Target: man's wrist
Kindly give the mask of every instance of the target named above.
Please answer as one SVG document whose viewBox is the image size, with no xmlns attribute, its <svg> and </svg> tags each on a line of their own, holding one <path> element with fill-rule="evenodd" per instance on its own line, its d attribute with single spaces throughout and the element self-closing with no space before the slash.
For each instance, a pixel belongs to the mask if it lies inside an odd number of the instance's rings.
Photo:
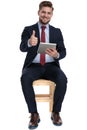
<svg viewBox="0 0 87 130">
<path fill-rule="evenodd" d="M 28 47 L 31 47 L 31 45 L 29 41 L 31 39 L 29 39 L 27 43 Z"/>
<path fill-rule="evenodd" d="M 57 54 L 58 55 L 54 58 L 57 59 L 61 56 L 60 55 L 58 52 Z"/>
</svg>

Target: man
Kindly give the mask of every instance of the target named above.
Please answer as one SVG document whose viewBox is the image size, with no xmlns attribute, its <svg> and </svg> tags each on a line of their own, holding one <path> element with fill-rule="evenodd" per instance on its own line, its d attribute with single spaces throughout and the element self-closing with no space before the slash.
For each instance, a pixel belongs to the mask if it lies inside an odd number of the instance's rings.
<svg viewBox="0 0 87 130">
<path fill-rule="evenodd" d="M 54 99 L 53 110 L 51 116 L 52 121 L 54 125 L 59 126 L 62 124 L 62 121 L 59 113 L 61 110 L 63 100 L 66 92 L 67 80 L 66 76 L 65 75 L 61 69 L 59 64 L 59 60 L 65 57 L 66 53 L 66 50 L 64 45 L 62 33 L 61 33 L 60 29 L 54 27 L 50 25 L 49 24 L 50 21 L 53 14 L 53 10 L 54 10 L 52 3 L 49 1 L 44 1 L 39 4 L 39 12 L 38 10 L 39 21 L 35 24 L 31 26 L 25 27 L 23 32 L 22 34 L 22 38 L 20 46 L 20 50 L 24 52 L 27 52 L 27 54 L 23 68 L 22 76 L 21 77 L 21 81 L 23 93 L 28 107 L 29 113 L 31 113 L 31 118 L 29 124 L 29 128 L 32 129 L 36 128 L 37 127 L 40 120 L 39 114 L 37 108 L 35 98 L 35 94 L 34 90 L 32 86 L 32 82 L 35 80 L 42 78 L 50 80 L 56 83 L 56 86 L 54 94 Z M 42 56 L 42 55 L 38 53 L 38 49 L 40 42 L 43 42 L 56 43 L 56 49 L 50 48 L 51 49 L 46 49 L 45 53 L 46 54 Z M 43 60 L 41 62 L 41 56 Z"/>
</svg>

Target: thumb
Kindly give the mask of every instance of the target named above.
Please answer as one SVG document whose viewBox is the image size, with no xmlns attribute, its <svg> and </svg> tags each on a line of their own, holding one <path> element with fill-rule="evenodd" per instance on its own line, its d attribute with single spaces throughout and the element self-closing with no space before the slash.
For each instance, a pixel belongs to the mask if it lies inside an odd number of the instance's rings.
<svg viewBox="0 0 87 130">
<path fill-rule="evenodd" d="M 33 36 L 35 36 L 35 30 L 33 30 L 32 35 Z"/>
</svg>

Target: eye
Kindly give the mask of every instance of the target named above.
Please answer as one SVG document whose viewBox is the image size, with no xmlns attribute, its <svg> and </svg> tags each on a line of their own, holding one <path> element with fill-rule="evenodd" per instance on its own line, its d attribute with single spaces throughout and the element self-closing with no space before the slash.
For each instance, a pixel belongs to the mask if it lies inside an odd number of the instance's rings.
<svg viewBox="0 0 87 130">
<path fill-rule="evenodd" d="M 51 15 L 51 12 L 48 12 L 49 15 Z"/>
<path fill-rule="evenodd" d="M 46 12 L 44 11 L 41 12 L 44 14 L 46 14 Z"/>
</svg>

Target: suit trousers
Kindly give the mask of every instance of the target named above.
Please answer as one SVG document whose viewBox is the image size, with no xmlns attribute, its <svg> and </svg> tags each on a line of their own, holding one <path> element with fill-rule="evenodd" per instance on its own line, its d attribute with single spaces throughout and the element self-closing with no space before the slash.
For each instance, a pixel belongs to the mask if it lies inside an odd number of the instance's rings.
<svg viewBox="0 0 87 130">
<path fill-rule="evenodd" d="M 33 81 L 41 78 L 45 79 L 50 80 L 56 83 L 56 89 L 55 87 L 54 97 L 53 112 L 59 112 L 61 111 L 62 103 L 63 102 L 66 91 L 67 85 L 67 78 L 63 71 L 58 66 L 55 62 L 51 62 L 53 63 L 46 63 L 43 67 L 41 64 L 37 63 L 32 63 L 29 67 L 25 68 L 24 68 L 21 78 L 21 83 L 23 92 L 28 108 L 29 112 L 31 113 L 38 112 L 36 103 L 35 96 L 34 88 L 32 86 Z"/>
</svg>

